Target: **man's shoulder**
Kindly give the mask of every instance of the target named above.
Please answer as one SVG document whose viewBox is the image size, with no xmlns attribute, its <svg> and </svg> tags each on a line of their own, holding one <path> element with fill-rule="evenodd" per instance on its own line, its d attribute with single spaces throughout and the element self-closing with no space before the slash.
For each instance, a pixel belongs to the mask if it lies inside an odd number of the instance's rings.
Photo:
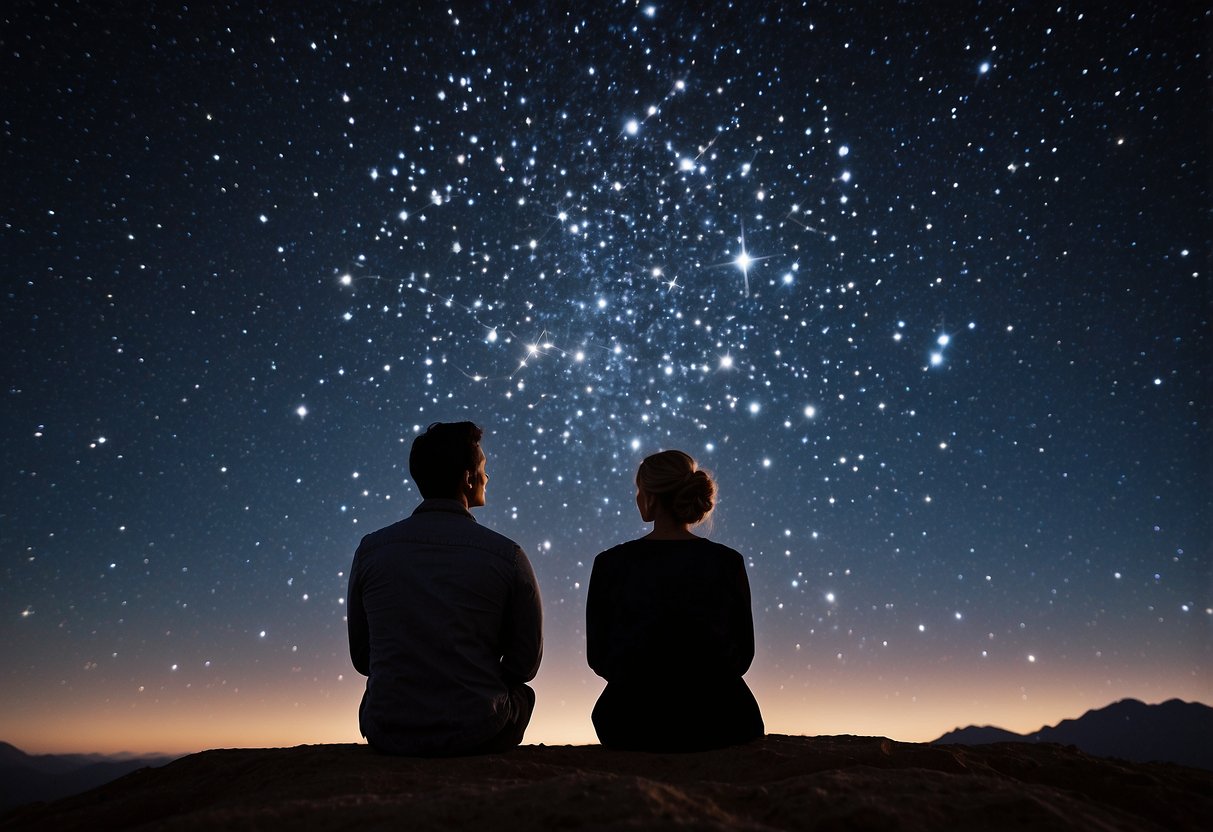
<svg viewBox="0 0 1213 832">
<path fill-rule="evenodd" d="M 407 517 L 362 536 L 357 552 L 363 552 L 373 550 L 407 535 L 407 524 L 413 518 Z"/>
<path fill-rule="evenodd" d="M 505 550 L 522 554 L 523 550 L 516 541 L 501 533 L 478 523 L 473 523 L 473 529 L 487 541 Z"/>
<path fill-rule="evenodd" d="M 409 546 L 413 544 L 438 545 L 481 548 L 505 556 L 512 556 L 516 553 L 522 553 L 521 547 L 513 540 L 504 535 L 478 523 L 471 516 L 442 512 L 415 513 L 364 536 L 357 552 L 366 553 L 388 547 Z"/>
</svg>

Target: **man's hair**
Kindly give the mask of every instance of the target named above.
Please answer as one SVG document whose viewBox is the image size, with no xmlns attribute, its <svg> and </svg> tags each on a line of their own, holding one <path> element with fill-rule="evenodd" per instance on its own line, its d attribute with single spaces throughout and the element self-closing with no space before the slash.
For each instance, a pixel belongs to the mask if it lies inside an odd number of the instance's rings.
<svg viewBox="0 0 1213 832">
<path fill-rule="evenodd" d="M 455 498 L 459 493 L 465 472 L 476 470 L 479 463 L 478 446 L 483 433 L 482 429 L 474 423 L 465 421 L 454 423 L 433 423 L 413 441 L 409 458 L 409 471 L 423 498 Z"/>
</svg>

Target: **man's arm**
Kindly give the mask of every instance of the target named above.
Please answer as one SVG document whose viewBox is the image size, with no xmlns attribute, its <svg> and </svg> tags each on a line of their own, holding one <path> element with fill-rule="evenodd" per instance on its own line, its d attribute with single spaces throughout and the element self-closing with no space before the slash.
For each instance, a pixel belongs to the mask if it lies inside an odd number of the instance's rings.
<svg viewBox="0 0 1213 832">
<path fill-rule="evenodd" d="M 363 675 L 369 675 L 369 654 L 370 650 L 369 637 L 369 628 L 362 599 L 360 560 L 356 552 L 351 568 L 347 596 L 347 624 L 350 655 L 355 669 Z"/>
<path fill-rule="evenodd" d="M 525 683 L 533 679 L 538 671 L 542 655 L 542 606 L 537 582 L 532 566 L 524 552 L 519 547 L 515 552 L 515 584 L 506 610 L 503 633 L 501 668 L 503 679 L 509 684 Z"/>
</svg>

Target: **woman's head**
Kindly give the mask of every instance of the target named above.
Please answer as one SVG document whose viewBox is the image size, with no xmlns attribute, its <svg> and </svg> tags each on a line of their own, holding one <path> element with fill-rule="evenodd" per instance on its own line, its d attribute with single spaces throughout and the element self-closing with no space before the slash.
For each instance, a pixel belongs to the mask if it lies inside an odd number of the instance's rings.
<svg viewBox="0 0 1213 832">
<path fill-rule="evenodd" d="M 705 519 L 713 509 L 716 495 L 716 484 L 708 472 L 699 469 L 694 459 L 686 453 L 676 450 L 668 450 L 646 457 L 637 471 L 636 483 L 639 491 L 638 506 L 642 495 L 647 495 L 679 522 L 693 525 Z M 642 515 L 646 512 L 641 505 Z M 646 521 L 653 518 L 645 516 Z"/>
</svg>

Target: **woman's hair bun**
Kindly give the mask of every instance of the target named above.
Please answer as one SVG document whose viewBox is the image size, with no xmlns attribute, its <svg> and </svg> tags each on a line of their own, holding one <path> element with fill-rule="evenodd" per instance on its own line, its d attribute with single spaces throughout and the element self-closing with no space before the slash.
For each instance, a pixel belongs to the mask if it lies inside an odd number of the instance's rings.
<svg viewBox="0 0 1213 832">
<path fill-rule="evenodd" d="M 703 520 L 713 509 L 716 491 L 715 483 L 706 471 L 697 470 L 687 474 L 682 485 L 672 496 L 671 508 L 677 520 L 693 525 Z"/>
<path fill-rule="evenodd" d="M 690 455 L 678 450 L 667 450 L 647 457 L 642 463 L 637 474 L 637 485 L 646 492 L 657 497 L 679 522 L 694 524 L 701 522 L 713 510 L 716 493 L 716 485 L 709 473 L 698 468 L 696 462 Z"/>
</svg>

